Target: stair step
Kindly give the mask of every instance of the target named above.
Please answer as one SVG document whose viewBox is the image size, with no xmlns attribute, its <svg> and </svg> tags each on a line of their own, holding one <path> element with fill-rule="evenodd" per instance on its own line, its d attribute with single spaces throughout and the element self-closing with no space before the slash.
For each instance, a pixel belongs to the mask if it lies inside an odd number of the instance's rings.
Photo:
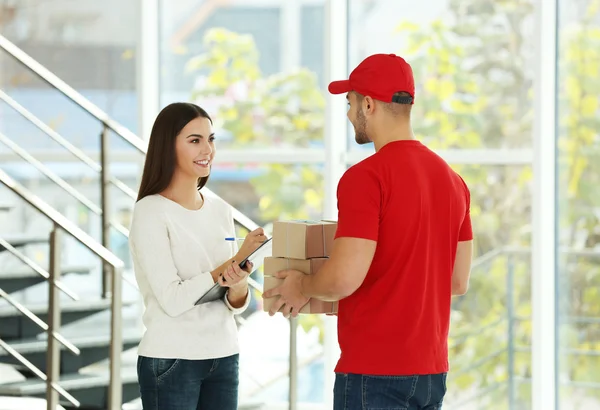
<svg viewBox="0 0 600 410">
<path fill-rule="evenodd" d="M 13 209 L 14 209 L 15 206 L 13 204 L 5 203 L 1 203 L 0 206 L 0 212 L 8 212 Z"/>
<path fill-rule="evenodd" d="M 32 270 L 28 265 L 24 265 L 17 267 L 13 268 L 8 271 L 4 272 L 0 271 L 0 280 L 5 278 L 20 277 L 40 277 L 40 275 Z M 85 273 L 89 273 L 95 267 L 91 265 L 67 265 L 61 269 L 61 274 L 77 273 L 81 274 Z"/>
<path fill-rule="evenodd" d="M 110 335 L 105 334 L 94 336 L 87 336 L 83 337 L 69 338 L 69 341 L 81 350 L 101 346 L 108 346 L 110 342 Z M 11 343 L 10 346 L 23 355 L 42 351 L 46 353 L 46 340 L 34 338 L 32 339 Z M 133 333 L 123 334 L 123 343 L 125 344 L 138 343 L 141 339 L 142 333 Z M 8 353 L 0 349 L 0 357 L 8 355 Z M 60 346 L 64 349 L 64 346 Z"/>
<path fill-rule="evenodd" d="M 110 308 L 111 303 L 110 299 L 97 299 L 97 300 L 65 301 L 61 302 L 60 306 L 62 313 L 85 312 L 92 310 L 102 310 Z M 32 304 L 26 303 L 25 307 L 38 316 L 47 314 L 48 308 L 48 303 L 38 304 Z M 5 317 L 22 316 L 22 313 L 17 310 L 12 306 L 2 306 L 0 309 L 0 319 Z"/>
<path fill-rule="evenodd" d="M 0 409 L 5 410 L 27 409 L 28 410 L 47 410 L 47 404 L 46 400 L 41 398 L 21 397 L 14 397 L 0 396 Z M 55 410 L 65 410 L 64 407 L 59 405 Z"/>
<path fill-rule="evenodd" d="M 36 272 L 29 267 L 25 265 L 4 272 L 0 272 L 0 288 L 9 294 L 41 283 L 46 280 Z M 65 266 L 61 271 L 61 275 L 74 274 L 89 274 L 94 268 L 94 266 L 88 265 L 73 265 L 71 266 Z"/>
<path fill-rule="evenodd" d="M 33 234 L 11 234 L 9 235 L 2 235 L 2 238 L 15 248 L 27 245 L 34 244 L 41 244 L 49 242 L 49 234 L 45 235 Z M 0 245 L 0 253 L 6 249 Z"/>
<path fill-rule="evenodd" d="M 102 335 L 84 337 L 68 338 L 68 340 L 80 349 L 80 355 L 77 356 L 68 351 L 61 344 L 61 374 L 75 373 L 84 367 L 103 361 L 108 357 L 109 353 L 110 338 L 109 334 L 100 334 Z M 15 342 L 10 344 L 15 350 L 24 356 L 44 373 L 46 373 L 46 364 L 47 340 L 31 339 L 31 340 Z M 141 332 L 136 333 L 133 332 L 123 335 L 123 352 L 137 346 L 141 339 Z M 0 350 L 0 362 L 15 365 L 18 370 L 27 374 L 30 372 L 4 350 Z"/>
<path fill-rule="evenodd" d="M 17 339 L 24 339 L 32 337 L 44 331 L 12 306 L 0 307 L 0 337 L 8 342 Z M 99 299 L 97 300 L 87 300 L 74 302 L 70 301 L 65 301 L 61 302 L 61 324 L 64 326 L 95 314 L 106 310 L 110 308 L 111 301 L 108 299 Z M 25 307 L 30 310 L 43 321 L 47 324 L 48 314 L 48 306 L 46 302 L 43 304 L 25 304 Z M 124 303 L 123 306 L 128 306 L 131 302 Z"/>
<path fill-rule="evenodd" d="M 92 409 L 106 409 L 108 404 L 108 393 L 109 375 L 107 371 L 103 373 L 74 373 L 61 376 L 58 383 L 68 392 L 81 402 L 81 407 Z M 11 396 L 22 396 L 45 397 L 46 385 L 44 381 L 37 379 L 30 379 L 24 381 L 0 385 L 0 395 Z M 139 397 L 139 389 L 136 368 L 133 367 L 121 368 L 123 395 L 123 403 L 127 403 Z M 68 403 L 61 398 L 61 404 L 66 407 Z"/>
</svg>

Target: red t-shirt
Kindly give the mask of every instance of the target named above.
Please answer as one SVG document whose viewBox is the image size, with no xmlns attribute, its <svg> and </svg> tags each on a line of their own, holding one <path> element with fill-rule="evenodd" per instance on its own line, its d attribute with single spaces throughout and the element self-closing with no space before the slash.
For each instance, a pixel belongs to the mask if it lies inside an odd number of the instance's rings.
<svg viewBox="0 0 600 410">
<path fill-rule="evenodd" d="M 374 257 L 364 282 L 354 294 L 340 301 L 338 317 L 338 337 L 342 353 L 335 372 L 377 375 L 417 375 L 448 372 L 448 337 L 451 303 L 451 280 L 458 241 L 472 240 L 470 213 L 470 193 L 462 178 L 439 156 L 415 139 L 390 142 L 373 155 L 348 169 L 338 184 L 338 225 L 336 237 L 354 237 L 378 241 Z"/>
</svg>

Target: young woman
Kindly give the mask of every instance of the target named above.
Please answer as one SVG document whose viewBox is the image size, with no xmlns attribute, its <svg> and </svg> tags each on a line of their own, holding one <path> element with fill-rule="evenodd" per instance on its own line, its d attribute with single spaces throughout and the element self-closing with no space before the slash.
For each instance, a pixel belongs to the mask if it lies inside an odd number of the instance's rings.
<svg viewBox="0 0 600 410">
<path fill-rule="evenodd" d="M 224 239 L 235 235 L 231 208 L 222 200 L 202 195 L 201 188 L 207 183 L 215 153 L 215 139 L 210 116 L 195 104 L 175 103 L 164 108 L 157 117 L 152 129 L 138 198 L 133 213 L 129 242 L 137 281 L 145 303 L 143 319 L 146 330 L 139 347 L 137 368 L 143 409 L 196 410 L 214 409 L 237 410 L 238 386 L 238 349 L 237 328 L 233 316 L 247 309 L 250 297 L 246 278 L 253 266 L 241 271 L 237 263 L 253 252 L 265 239 L 262 227 L 248 234 L 239 250 Z M 224 299 L 195 306 L 195 302 L 217 282 L 229 288 Z"/>
</svg>

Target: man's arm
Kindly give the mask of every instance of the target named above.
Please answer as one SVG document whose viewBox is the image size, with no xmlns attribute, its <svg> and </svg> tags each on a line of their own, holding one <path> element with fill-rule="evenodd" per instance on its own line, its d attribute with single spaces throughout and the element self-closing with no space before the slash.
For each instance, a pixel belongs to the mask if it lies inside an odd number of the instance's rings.
<svg viewBox="0 0 600 410">
<path fill-rule="evenodd" d="M 466 212 L 460 228 L 454 266 L 452 276 L 452 295 L 464 295 L 468 290 L 471 267 L 471 263 L 473 250 L 473 235 L 471 218 L 470 213 L 470 192 L 465 182 L 460 178 L 465 191 L 466 208 Z"/>
<path fill-rule="evenodd" d="M 471 240 L 458 242 L 455 260 L 452 276 L 452 295 L 464 295 L 468 290 L 471 267 L 472 254 L 473 250 L 473 241 Z"/>
<path fill-rule="evenodd" d="M 294 317 L 311 297 L 323 300 L 335 301 L 351 295 L 363 282 L 372 262 L 378 238 L 381 200 L 382 195 L 379 181 L 375 172 L 353 165 L 342 177 L 338 185 L 338 224 L 333 247 L 328 260 L 319 271 L 311 275 L 306 275 L 299 271 L 291 270 L 278 272 L 276 277 L 285 280 L 279 287 L 268 290 L 263 293 L 264 298 L 280 296 L 271 307 L 270 312 L 272 316 L 283 307 L 282 313 L 286 316 L 290 314 Z M 360 201 L 356 196 L 356 187 L 361 187 Z"/>
<path fill-rule="evenodd" d="M 302 278 L 302 293 L 307 297 L 314 297 L 322 300 L 335 301 L 345 298 L 355 292 L 364 281 L 373 259 L 379 234 L 379 224 L 380 220 L 382 191 L 379 179 L 374 171 L 366 167 L 353 166 L 344 173 L 338 185 L 337 195 L 338 203 L 338 223 L 335 240 L 329 259 L 315 275 L 310 275 Z M 356 187 L 361 187 L 361 198 L 357 198 Z"/>
<path fill-rule="evenodd" d="M 374 256 L 377 242 L 372 240 L 359 238 L 342 237 L 335 240 L 329 260 L 314 275 L 305 275 L 302 279 L 301 291 L 304 296 L 329 301 L 337 301 L 353 294 L 363 283 Z"/>
</svg>

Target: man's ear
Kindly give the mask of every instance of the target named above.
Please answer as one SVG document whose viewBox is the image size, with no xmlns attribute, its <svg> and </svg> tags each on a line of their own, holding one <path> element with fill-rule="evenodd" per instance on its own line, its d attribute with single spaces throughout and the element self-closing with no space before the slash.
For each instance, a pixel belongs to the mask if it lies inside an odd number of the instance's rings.
<svg viewBox="0 0 600 410">
<path fill-rule="evenodd" d="M 364 109 L 366 114 L 371 113 L 372 113 L 375 107 L 375 101 L 369 96 L 365 96 L 363 100 L 363 107 Z"/>
</svg>

